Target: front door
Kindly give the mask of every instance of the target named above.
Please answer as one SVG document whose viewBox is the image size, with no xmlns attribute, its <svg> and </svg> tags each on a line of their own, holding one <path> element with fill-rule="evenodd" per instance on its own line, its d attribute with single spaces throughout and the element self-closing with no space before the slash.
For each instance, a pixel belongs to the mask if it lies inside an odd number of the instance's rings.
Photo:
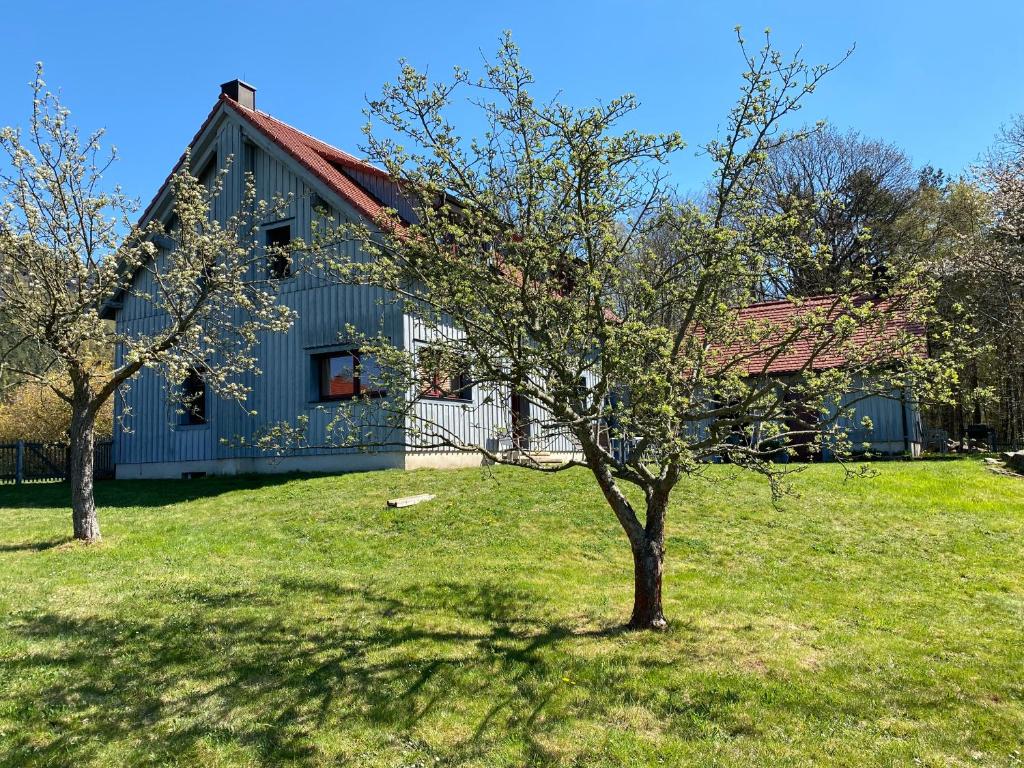
<svg viewBox="0 0 1024 768">
<path fill-rule="evenodd" d="M 529 404 L 528 399 L 518 394 L 512 394 L 510 402 L 511 420 L 511 437 L 514 450 L 524 451 L 529 449 L 530 427 Z"/>
</svg>

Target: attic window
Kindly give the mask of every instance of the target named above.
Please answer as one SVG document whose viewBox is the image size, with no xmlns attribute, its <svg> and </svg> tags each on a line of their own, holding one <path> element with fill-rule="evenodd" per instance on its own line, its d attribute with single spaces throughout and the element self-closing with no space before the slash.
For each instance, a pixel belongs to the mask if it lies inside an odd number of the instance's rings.
<svg viewBox="0 0 1024 768">
<path fill-rule="evenodd" d="M 317 213 L 328 214 L 330 213 L 330 206 L 319 194 L 313 194 L 310 203 L 312 210 Z"/>
<path fill-rule="evenodd" d="M 206 385 L 201 372 L 196 369 L 191 369 L 181 387 L 181 398 L 182 404 L 181 425 L 186 426 L 202 425 L 207 423 L 206 404 Z"/>
<path fill-rule="evenodd" d="M 197 175 L 197 179 L 207 190 L 212 191 L 215 183 L 218 167 L 218 160 L 217 153 L 213 152 L 210 157 Z"/>
<path fill-rule="evenodd" d="M 271 279 L 282 279 L 291 276 L 291 266 L 290 257 L 286 250 L 291 241 L 291 230 L 289 224 L 268 229 L 265 234 L 268 254 L 268 274 Z"/>
<path fill-rule="evenodd" d="M 243 143 L 243 172 L 252 175 L 255 179 L 256 167 L 256 147 L 251 141 L 245 140 Z"/>
</svg>

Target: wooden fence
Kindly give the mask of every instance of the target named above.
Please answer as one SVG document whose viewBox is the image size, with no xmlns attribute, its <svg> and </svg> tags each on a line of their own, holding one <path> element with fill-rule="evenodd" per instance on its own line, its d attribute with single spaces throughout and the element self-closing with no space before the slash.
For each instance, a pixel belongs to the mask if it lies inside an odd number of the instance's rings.
<svg viewBox="0 0 1024 768">
<path fill-rule="evenodd" d="M 16 483 L 40 481 L 66 480 L 69 461 L 69 446 L 57 443 L 53 444 L 19 441 L 15 443 L 0 444 L 0 483 Z M 114 477 L 114 467 L 111 440 L 95 443 L 94 454 L 94 478 L 99 479 L 108 479 Z"/>
</svg>

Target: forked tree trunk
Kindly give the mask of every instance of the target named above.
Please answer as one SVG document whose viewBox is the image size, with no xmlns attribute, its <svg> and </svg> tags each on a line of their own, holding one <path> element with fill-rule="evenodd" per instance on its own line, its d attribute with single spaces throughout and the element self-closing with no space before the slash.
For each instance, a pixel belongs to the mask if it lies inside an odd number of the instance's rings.
<svg viewBox="0 0 1024 768">
<path fill-rule="evenodd" d="M 664 556 L 664 546 L 660 541 L 646 539 L 633 547 L 634 569 L 634 602 L 632 615 L 629 624 L 629 628 L 643 630 L 664 630 L 668 626 L 662 609 L 662 583 Z"/>
<path fill-rule="evenodd" d="M 611 471 L 600 455 L 589 431 L 585 429 L 576 433 L 591 469 L 606 499 L 613 510 L 630 543 L 634 561 L 634 605 L 628 628 L 638 630 L 665 630 L 668 625 L 662 609 L 662 583 L 664 556 L 664 534 L 669 495 L 678 478 L 678 471 L 674 469 L 660 482 L 644 488 L 646 497 L 646 522 L 642 525 L 637 518 L 632 505 L 618 487 Z"/>
<path fill-rule="evenodd" d="M 95 507 L 93 488 L 94 466 L 94 418 L 90 413 L 87 402 L 83 404 L 79 397 L 73 407 L 70 434 L 70 456 L 68 472 L 68 479 L 71 487 L 74 539 L 92 543 L 101 541 L 101 534 Z"/>
</svg>

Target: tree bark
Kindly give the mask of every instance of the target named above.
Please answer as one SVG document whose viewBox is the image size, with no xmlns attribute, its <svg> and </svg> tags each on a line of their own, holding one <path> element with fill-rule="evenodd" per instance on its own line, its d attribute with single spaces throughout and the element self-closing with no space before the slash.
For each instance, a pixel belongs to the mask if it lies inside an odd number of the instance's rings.
<svg viewBox="0 0 1024 768">
<path fill-rule="evenodd" d="M 76 397 L 72 409 L 72 416 L 70 430 L 70 456 L 68 478 L 71 488 L 74 539 L 91 543 L 98 542 L 102 539 L 96 511 L 93 490 L 94 460 L 94 415 L 89 408 L 88 401 L 83 402 L 83 397 Z"/>
<path fill-rule="evenodd" d="M 661 483 L 645 485 L 640 482 L 635 483 L 644 488 L 646 497 L 646 525 L 641 525 L 631 504 L 616 483 L 614 477 L 587 429 L 580 429 L 576 433 L 588 464 L 607 500 L 629 540 L 634 560 L 634 605 L 628 628 L 638 630 L 665 630 L 668 625 L 662 606 L 662 580 L 664 557 L 664 528 L 670 491 L 678 479 L 678 470 L 674 469 Z"/>
<path fill-rule="evenodd" d="M 663 613 L 662 602 L 662 583 L 664 556 L 664 548 L 662 542 L 646 539 L 633 547 L 634 569 L 634 602 L 632 614 L 629 624 L 629 628 L 643 630 L 665 630 L 668 625 Z"/>
</svg>

